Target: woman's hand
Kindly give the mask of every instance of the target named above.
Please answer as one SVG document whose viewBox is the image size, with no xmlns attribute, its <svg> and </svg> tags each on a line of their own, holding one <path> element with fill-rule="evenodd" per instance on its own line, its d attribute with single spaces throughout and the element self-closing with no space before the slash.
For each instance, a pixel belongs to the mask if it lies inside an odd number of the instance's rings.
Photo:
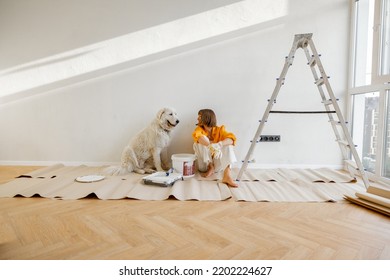
<svg viewBox="0 0 390 280">
<path fill-rule="evenodd" d="M 223 145 L 222 140 L 221 142 L 215 143 L 213 143 L 209 145 L 209 149 L 211 153 L 213 158 L 218 159 L 222 157 L 222 147 Z"/>
</svg>

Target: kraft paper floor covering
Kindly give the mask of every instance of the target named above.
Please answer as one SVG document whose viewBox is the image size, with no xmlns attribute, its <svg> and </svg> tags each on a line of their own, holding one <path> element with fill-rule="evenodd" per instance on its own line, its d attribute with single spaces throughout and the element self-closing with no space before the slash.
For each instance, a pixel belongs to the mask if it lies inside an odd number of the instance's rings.
<svg viewBox="0 0 390 280">
<path fill-rule="evenodd" d="M 179 200 L 219 201 L 231 198 L 237 201 L 301 202 L 343 201 L 344 196 L 353 195 L 357 192 L 365 191 L 364 186 L 342 171 L 327 169 L 247 169 L 239 183 L 239 188 L 230 188 L 219 180 L 221 174 L 216 174 L 209 178 L 203 178 L 198 174 L 191 178 L 186 178 L 182 181 L 177 181 L 172 187 L 163 187 L 144 184 L 142 180 L 143 175 L 133 173 L 125 176 L 108 176 L 102 181 L 91 183 L 80 183 L 75 181 L 76 177 L 85 175 L 100 174 L 104 167 L 94 167 L 82 166 L 72 167 L 59 164 L 43 168 L 27 174 L 23 174 L 14 180 L 4 184 L 0 185 L 0 197 L 13 197 L 17 196 L 30 197 L 37 195 L 47 198 L 66 199 L 82 199 L 94 193 L 99 199 L 118 199 L 129 198 L 143 200 L 163 200 L 173 197 Z M 235 179 L 239 170 L 234 168 L 231 172 Z"/>
</svg>

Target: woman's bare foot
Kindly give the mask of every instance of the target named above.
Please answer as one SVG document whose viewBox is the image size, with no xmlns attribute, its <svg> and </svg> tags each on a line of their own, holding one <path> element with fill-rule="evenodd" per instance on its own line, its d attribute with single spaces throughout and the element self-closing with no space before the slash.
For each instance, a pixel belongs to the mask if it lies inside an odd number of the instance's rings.
<svg viewBox="0 0 390 280">
<path fill-rule="evenodd" d="M 214 174 L 215 169 L 213 164 L 209 164 L 208 169 L 206 172 L 201 174 L 201 176 L 205 178 L 209 177 Z"/>
<path fill-rule="evenodd" d="M 230 187 L 238 187 L 239 185 L 232 179 L 230 171 L 230 167 L 228 166 L 224 171 L 222 182 L 223 183 L 227 184 Z"/>
</svg>

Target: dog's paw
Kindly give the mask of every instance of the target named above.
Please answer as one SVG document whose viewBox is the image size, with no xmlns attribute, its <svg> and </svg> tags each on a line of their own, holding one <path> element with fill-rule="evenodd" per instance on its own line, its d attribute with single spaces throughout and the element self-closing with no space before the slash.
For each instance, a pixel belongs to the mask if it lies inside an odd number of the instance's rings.
<svg viewBox="0 0 390 280">
<path fill-rule="evenodd" d="M 149 174 L 155 173 L 157 171 L 154 169 L 148 168 L 147 167 L 144 171 Z"/>
<path fill-rule="evenodd" d="M 144 174 L 147 172 L 145 170 L 141 169 L 135 169 L 134 172 L 140 174 Z"/>
</svg>

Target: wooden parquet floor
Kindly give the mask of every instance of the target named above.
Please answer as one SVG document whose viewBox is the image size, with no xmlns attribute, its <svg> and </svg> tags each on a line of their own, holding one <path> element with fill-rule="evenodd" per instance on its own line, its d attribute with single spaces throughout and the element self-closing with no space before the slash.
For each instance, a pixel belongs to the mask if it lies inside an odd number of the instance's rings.
<svg viewBox="0 0 390 280">
<path fill-rule="evenodd" d="M 237 202 L 230 200 L 218 202 L 180 201 L 173 199 L 162 201 L 141 201 L 129 199 L 103 201 L 93 197 L 77 200 L 56 200 L 37 197 L 29 198 L 16 197 L 14 198 L 0 198 L 0 259 L 79 260 L 106 260 L 110 259 L 147 260 L 219 260 L 233 259 L 302 260 L 314 259 L 319 260 L 390 259 L 390 219 L 386 216 L 349 203 L 279 203 L 257 202 Z M 0 183 L 4 183 L 22 172 L 33 170 L 33 167 L 10 167 L 0 166 Z"/>
</svg>

